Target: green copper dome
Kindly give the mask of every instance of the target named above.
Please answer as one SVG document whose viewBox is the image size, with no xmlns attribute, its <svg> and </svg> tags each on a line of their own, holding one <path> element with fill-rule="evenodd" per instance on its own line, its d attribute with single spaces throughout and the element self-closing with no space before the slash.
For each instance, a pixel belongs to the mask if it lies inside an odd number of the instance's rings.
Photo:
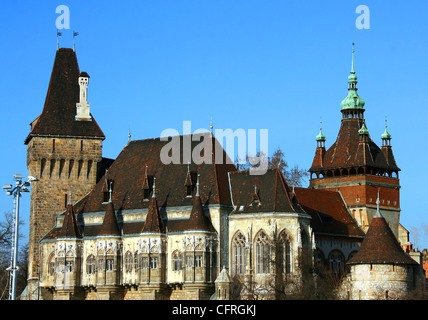
<svg viewBox="0 0 428 320">
<path fill-rule="evenodd" d="M 357 85 L 357 77 L 355 73 L 354 66 L 354 50 L 353 48 L 352 55 L 352 65 L 350 74 L 348 77 L 348 95 L 342 100 L 341 105 L 342 109 L 362 109 L 364 110 L 365 101 L 358 95 L 357 90 L 358 90 Z"/>
<path fill-rule="evenodd" d="M 319 141 L 324 141 L 326 140 L 326 136 L 323 134 L 321 128 L 320 131 L 318 135 L 316 136 L 316 140 Z"/>
<path fill-rule="evenodd" d="M 391 138 L 391 134 L 388 132 L 386 127 L 385 126 L 385 130 L 381 137 L 383 138 L 381 139 L 389 139 Z"/>
<path fill-rule="evenodd" d="M 361 128 L 358 132 L 359 134 L 364 135 L 368 135 L 369 133 L 369 132 L 364 123 L 363 124 Z"/>
</svg>

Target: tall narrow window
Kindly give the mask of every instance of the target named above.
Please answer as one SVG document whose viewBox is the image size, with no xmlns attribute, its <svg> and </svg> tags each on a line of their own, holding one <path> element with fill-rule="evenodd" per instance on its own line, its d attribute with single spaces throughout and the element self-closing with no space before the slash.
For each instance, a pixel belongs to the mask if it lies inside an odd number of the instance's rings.
<svg viewBox="0 0 428 320">
<path fill-rule="evenodd" d="M 278 246 L 279 245 L 278 249 L 279 257 L 277 257 L 279 263 L 281 264 L 279 265 L 282 269 L 281 271 L 286 274 L 290 274 L 292 269 L 291 248 L 291 243 L 288 236 L 285 232 L 284 232 L 280 234 Z"/>
<path fill-rule="evenodd" d="M 266 274 L 270 272 L 270 250 L 269 241 L 268 237 L 264 231 L 261 231 L 256 240 L 256 272 L 259 274 Z"/>
<path fill-rule="evenodd" d="M 83 152 L 83 140 L 81 140 L 80 143 L 80 152 Z"/>
<path fill-rule="evenodd" d="M 55 153 L 55 139 L 53 139 L 52 146 L 52 153 Z"/>
<path fill-rule="evenodd" d="M 182 270 L 182 256 L 181 252 L 177 251 L 176 250 L 173 254 L 172 263 L 172 267 L 173 271 L 178 271 Z"/>
<path fill-rule="evenodd" d="M 245 272 L 246 253 L 245 246 L 245 239 L 244 235 L 240 232 L 233 238 L 232 245 L 232 264 L 233 268 L 232 269 L 235 274 L 244 274 Z"/>
</svg>

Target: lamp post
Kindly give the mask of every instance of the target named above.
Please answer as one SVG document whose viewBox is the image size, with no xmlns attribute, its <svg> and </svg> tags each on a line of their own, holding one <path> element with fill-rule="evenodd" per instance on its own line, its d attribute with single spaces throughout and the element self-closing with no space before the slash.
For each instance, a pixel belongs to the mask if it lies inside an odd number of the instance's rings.
<svg viewBox="0 0 428 320">
<path fill-rule="evenodd" d="M 38 181 L 36 177 L 29 176 L 26 181 L 22 182 L 23 176 L 20 174 L 14 174 L 15 186 L 8 184 L 3 185 L 3 189 L 5 190 L 7 195 L 14 195 L 14 204 L 12 221 L 13 223 L 13 231 L 11 247 L 11 266 L 7 269 L 10 271 L 10 275 L 9 300 L 16 300 L 16 271 L 18 270 L 17 263 L 18 239 L 19 212 L 19 199 L 21 195 L 21 192 L 29 192 L 28 188 L 31 184 L 31 182 Z"/>
</svg>

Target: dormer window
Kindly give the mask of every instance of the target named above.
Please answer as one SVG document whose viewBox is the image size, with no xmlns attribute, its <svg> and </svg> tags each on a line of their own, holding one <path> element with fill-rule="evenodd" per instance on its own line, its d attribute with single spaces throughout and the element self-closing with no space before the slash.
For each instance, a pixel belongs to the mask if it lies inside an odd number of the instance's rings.
<svg viewBox="0 0 428 320">
<path fill-rule="evenodd" d="M 195 172 L 191 172 L 190 169 L 190 163 L 188 163 L 187 168 L 187 170 L 186 179 L 184 184 L 186 189 L 186 198 L 191 198 L 192 196 L 193 191 L 194 187 L 194 183 L 195 179 L 193 177 L 194 174 L 196 174 Z"/>
</svg>

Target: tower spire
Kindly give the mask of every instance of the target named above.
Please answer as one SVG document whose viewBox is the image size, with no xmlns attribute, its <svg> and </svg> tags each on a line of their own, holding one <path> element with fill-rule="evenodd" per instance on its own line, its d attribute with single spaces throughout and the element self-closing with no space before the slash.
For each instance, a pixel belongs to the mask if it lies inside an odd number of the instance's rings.
<svg viewBox="0 0 428 320">
<path fill-rule="evenodd" d="M 355 43 L 353 43 L 352 53 L 352 57 L 351 70 L 350 74 L 348 77 L 348 92 L 347 96 L 343 99 L 341 103 L 343 118 L 354 118 L 363 119 L 365 101 L 358 95 L 357 90 L 358 90 L 357 85 L 357 77 L 355 73 L 354 63 L 355 59 L 354 60 L 355 52 Z"/>
</svg>

